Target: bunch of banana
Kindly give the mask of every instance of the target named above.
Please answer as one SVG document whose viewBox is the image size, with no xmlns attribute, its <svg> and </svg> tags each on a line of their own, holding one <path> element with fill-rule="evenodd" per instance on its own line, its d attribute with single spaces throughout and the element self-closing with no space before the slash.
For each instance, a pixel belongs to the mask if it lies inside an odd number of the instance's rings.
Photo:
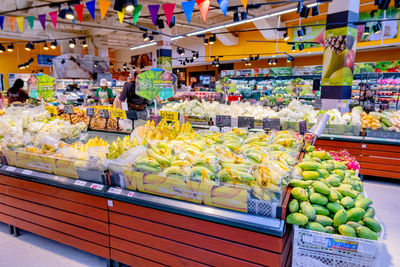
<svg viewBox="0 0 400 267">
<path fill-rule="evenodd" d="M 108 152 L 106 155 L 107 160 L 108 159 L 115 159 L 117 158 L 123 153 L 127 150 L 131 149 L 133 147 L 138 145 L 138 142 L 135 136 L 134 138 L 133 136 L 132 141 L 129 136 L 125 136 L 122 140 L 118 137 L 116 141 L 113 141 L 109 147 Z"/>
<path fill-rule="evenodd" d="M 72 148 L 81 152 L 86 152 L 89 147 L 95 147 L 104 146 L 108 146 L 108 142 L 104 140 L 101 138 L 99 139 L 96 135 L 96 137 L 89 139 L 87 143 L 85 144 L 80 143 L 76 142 L 72 144 Z"/>
<path fill-rule="evenodd" d="M 255 180 L 255 177 L 242 169 L 238 168 L 237 169 L 235 165 L 231 167 L 227 167 L 222 169 L 221 170 L 218 174 L 218 179 L 223 182 L 238 183 L 242 183 L 247 184 Z"/>
<path fill-rule="evenodd" d="M 173 159 L 173 149 L 171 145 L 167 143 L 163 142 L 161 142 L 156 145 L 149 145 L 149 146 L 146 152 L 148 156 L 153 158 L 159 163 L 161 167 L 165 167 L 170 166 Z"/>
<path fill-rule="evenodd" d="M 190 169 L 189 174 L 190 177 L 201 180 L 202 181 L 208 181 L 213 180 L 215 179 L 215 175 L 214 172 L 207 168 L 199 165 L 200 166 L 196 166 Z"/>
<path fill-rule="evenodd" d="M 258 132 L 250 134 L 244 141 L 244 144 L 250 144 L 254 146 L 255 145 L 265 147 L 263 146 L 268 146 L 269 142 L 269 138 L 267 134 L 264 133 L 266 132 Z"/>
<path fill-rule="evenodd" d="M 134 165 L 137 169 L 147 173 L 157 173 L 161 171 L 160 166 L 160 164 L 154 158 L 144 155 L 137 157 L 134 164 Z"/>
<path fill-rule="evenodd" d="M 156 127 L 154 121 L 147 121 L 145 125 L 138 128 L 138 133 L 140 137 L 152 140 L 172 140 L 176 139 L 179 135 L 187 133 L 192 133 L 193 131 L 192 127 L 190 123 L 186 122 L 181 125 L 178 121 L 173 124 L 169 124 L 165 121 L 161 121 Z"/>
</svg>

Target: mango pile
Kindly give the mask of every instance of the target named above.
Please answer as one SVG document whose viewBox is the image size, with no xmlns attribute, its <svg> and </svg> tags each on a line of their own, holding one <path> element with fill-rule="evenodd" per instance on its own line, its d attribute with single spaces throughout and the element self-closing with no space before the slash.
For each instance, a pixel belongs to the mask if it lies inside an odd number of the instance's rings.
<svg viewBox="0 0 400 267">
<path fill-rule="evenodd" d="M 286 222 L 290 224 L 295 224 L 306 229 L 345 236 L 362 238 L 374 240 L 378 240 L 378 234 L 382 229 L 379 223 L 374 219 L 375 211 L 371 206 L 372 200 L 363 196 L 363 185 L 359 177 L 356 176 L 354 170 L 348 170 L 345 164 L 339 161 L 333 160 L 328 152 L 321 150 L 313 151 L 313 147 L 309 147 L 303 161 L 294 167 L 293 174 L 296 177 L 288 182 L 293 187 L 291 193 L 292 198 L 288 206 L 291 213 L 286 217 Z"/>
</svg>

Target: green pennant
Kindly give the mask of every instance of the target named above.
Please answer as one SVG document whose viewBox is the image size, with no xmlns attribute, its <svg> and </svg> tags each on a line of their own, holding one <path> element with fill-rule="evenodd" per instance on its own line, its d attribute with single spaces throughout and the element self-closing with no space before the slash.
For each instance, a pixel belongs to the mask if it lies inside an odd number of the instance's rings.
<svg viewBox="0 0 400 267">
<path fill-rule="evenodd" d="M 27 19 L 29 23 L 30 29 L 33 29 L 35 17 L 33 16 L 27 16 L 26 19 Z"/>
<path fill-rule="evenodd" d="M 135 5 L 134 8 L 133 14 L 134 24 L 136 25 L 138 19 L 141 12 L 142 8 L 143 5 Z"/>
</svg>

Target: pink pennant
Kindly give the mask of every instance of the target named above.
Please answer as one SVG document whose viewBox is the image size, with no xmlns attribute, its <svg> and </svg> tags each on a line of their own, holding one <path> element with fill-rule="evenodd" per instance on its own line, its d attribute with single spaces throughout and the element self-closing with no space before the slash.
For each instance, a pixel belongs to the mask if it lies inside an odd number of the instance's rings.
<svg viewBox="0 0 400 267">
<path fill-rule="evenodd" d="M 82 22 L 83 9 L 84 5 L 82 4 L 78 4 L 80 5 L 75 5 L 74 7 L 78 17 L 79 21 Z"/>
<path fill-rule="evenodd" d="M 162 7 L 164 11 L 166 18 L 168 26 L 169 24 L 170 26 L 170 22 L 172 18 L 174 10 L 176 4 L 174 3 L 170 3 L 168 4 L 163 4 Z"/>
<path fill-rule="evenodd" d="M 210 4 L 210 0 L 196 0 L 197 4 L 198 4 L 199 10 L 203 19 L 204 23 L 205 22 L 208 14 Z"/>
<path fill-rule="evenodd" d="M 56 29 L 57 23 L 57 15 L 58 11 L 52 11 L 54 12 L 50 12 L 49 15 L 53 23 L 54 29 Z"/>
</svg>

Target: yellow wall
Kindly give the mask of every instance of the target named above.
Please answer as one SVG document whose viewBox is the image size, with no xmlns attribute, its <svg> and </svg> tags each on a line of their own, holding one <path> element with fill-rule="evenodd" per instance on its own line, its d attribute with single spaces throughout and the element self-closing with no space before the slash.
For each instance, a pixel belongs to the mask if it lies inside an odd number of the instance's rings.
<svg viewBox="0 0 400 267">
<path fill-rule="evenodd" d="M 43 44 L 35 44 L 35 49 L 31 51 L 26 51 L 25 48 L 26 43 L 19 44 L 14 44 L 14 52 L 5 52 L 0 55 L 0 74 L 3 74 L 4 78 L 5 89 L 8 90 L 8 73 L 32 73 L 32 71 L 38 71 L 42 69 L 44 73 L 49 74 L 51 69 L 48 67 L 38 67 L 37 56 L 38 54 L 47 55 L 53 55 L 57 56 L 60 55 L 60 50 L 58 46 L 55 50 L 43 50 Z M 31 58 L 35 59 L 29 68 L 20 70 L 18 67 L 19 64 L 23 64 Z M 0 43 L 4 43 L 12 41 L 19 41 L 17 40 L 12 40 L 0 39 Z"/>
</svg>

